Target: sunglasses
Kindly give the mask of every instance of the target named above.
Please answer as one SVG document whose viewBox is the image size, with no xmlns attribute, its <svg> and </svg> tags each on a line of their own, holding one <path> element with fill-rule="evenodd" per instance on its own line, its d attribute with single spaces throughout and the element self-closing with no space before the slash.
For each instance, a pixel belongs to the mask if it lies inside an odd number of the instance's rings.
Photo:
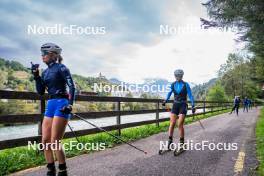
<svg viewBox="0 0 264 176">
<path fill-rule="evenodd" d="M 41 51 L 41 55 L 44 56 L 48 55 L 49 53 L 50 52 L 43 50 L 45 51 Z"/>
<path fill-rule="evenodd" d="M 182 75 L 175 75 L 176 78 L 182 78 L 184 76 Z"/>
</svg>

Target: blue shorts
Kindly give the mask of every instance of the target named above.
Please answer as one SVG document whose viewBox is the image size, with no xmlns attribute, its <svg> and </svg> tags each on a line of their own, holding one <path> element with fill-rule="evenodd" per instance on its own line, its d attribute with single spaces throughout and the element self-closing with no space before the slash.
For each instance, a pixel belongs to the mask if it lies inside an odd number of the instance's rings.
<svg viewBox="0 0 264 176">
<path fill-rule="evenodd" d="M 68 105 L 69 104 L 69 100 L 65 98 L 61 98 L 59 99 L 51 99 L 47 101 L 47 105 L 45 110 L 45 114 L 43 114 L 47 117 L 53 118 L 55 116 L 62 117 L 67 119 L 70 118 L 70 114 L 65 114 L 60 111 L 63 107 Z"/>
<path fill-rule="evenodd" d="M 188 110 L 188 106 L 186 102 L 175 102 L 174 101 L 173 106 L 171 110 L 171 113 L 178 115 L 181 114 L 186 115 Z"/>
</svg>

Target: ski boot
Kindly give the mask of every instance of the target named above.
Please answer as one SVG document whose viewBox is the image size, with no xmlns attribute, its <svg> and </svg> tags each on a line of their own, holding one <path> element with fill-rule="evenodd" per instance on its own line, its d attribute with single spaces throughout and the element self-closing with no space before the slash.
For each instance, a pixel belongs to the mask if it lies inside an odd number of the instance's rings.
<svg viewBox="0 0 264 176">
<path fill-rule="evenodd" d="M 175 151 L 174 149 L 174 156 L 178 156 L 179 155 L 185 151 L 184 148 L 184 143 L 185 145 L 184 140 L 184 138 L 180 138 L 180 142 L 179 149 L 178 147 Z"/>
<path fill-rule="evenodd" d="M 167 149 L 163 149 L 159 150 L 159 153 L 160 155 L 165 153 L 171 151 L 170 145 L 172 144 L 173 140 L 173 138 L 171 137 L 169 137 Z"/>
<path fill-rule="evenodd" d="M 59 167 L 58 176 L 67 176 L 68 174 L 67 175 L 67 170 L 66 163 L 62 164 L 59 164 Z"/>
<path fill-rule="evenodd" d="M 48 170 L 46 175 L 49 176 L 56 176 L 56 171 L 55 164 L 53 163 L 48 163 L 47 166 Z"/>
</svg>

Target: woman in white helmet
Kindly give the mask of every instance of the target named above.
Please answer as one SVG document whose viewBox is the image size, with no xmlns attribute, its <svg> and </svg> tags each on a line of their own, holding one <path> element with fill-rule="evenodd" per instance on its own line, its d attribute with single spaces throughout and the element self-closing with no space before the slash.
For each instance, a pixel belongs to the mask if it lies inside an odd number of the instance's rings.
<svg viewBox="0 0 264 176">
<path fill-rule="evenodd" d="M 171 110 L 170 120 L 169 135 L 168 147 L 170 147 L 170 145 L 173 141 L 173 133 L 177 118 L 178 120 L 178 125 L 181 147 L 184 143 L 184 120 L 187 113 L 188 108 L 187 101 L 187 96 L 188 96 L 191 102 L 192 108 L 192 112 L 195 113 L 195 108 L 194 101 L 190 87 L 188 83 L 183 81 L 182 79 L 184 74 L 183 70 L 179 69 L 178 69 L 176 70 L 175 70 L 174 74 L 176 81 L 171 84 L 171 89 L 168 94 L 166 99 L 163 103 L 163 106 L 165 106 L 165 103 L 169 100 L 172 93 L 174 93 L 174 101 L 173 106 Z"/>
<path fill-rule="evenodd" d="M 53 153 L 54 152 L 59 163 L 59 170 L 58 175 L 62 176 L 67 175 L 65 154 L 62 149 L 58 147 L 53 152 L 48 144 L 50 143 L 55 144 L 60 144 L 60 141 L 63 137 L 65 130 L 67 124 L 70 117 L 71 112 L 74 99 L 75 91 L 75 86 L 68 68 L 65 65 L 61 64 L 62 60 L 61 53 L 62 49 L 57 45 L 53 43 L 46 43 L 41 46 L 41 50 L 42 58 L 43 62 L 47 64 L 48 68 L 40 75 L 39 73 L 38 66 L 32 64 L 32 71 L 34 78 L 36 82 L 36 87 L 37 91 L 40 95 L 44 95 L 46 88 L 48 93 L 49 97 L 46 108 L 42 125 L 42 143 L 46 145 L 48 149 L 44 150 L 45 158 L 47 162 L 47 166 L 48 170 L 47 175 L 51 176 L 55 176 L 56 172 Z M 67 90 L 67 85 L 69 89 L 69 93 Z"/>
</svg>

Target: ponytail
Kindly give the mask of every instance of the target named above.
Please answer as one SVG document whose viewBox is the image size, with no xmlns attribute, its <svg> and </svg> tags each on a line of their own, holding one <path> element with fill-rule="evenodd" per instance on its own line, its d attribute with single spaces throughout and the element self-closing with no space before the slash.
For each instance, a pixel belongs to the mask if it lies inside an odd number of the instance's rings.
<svg viewBox="0 0 264 176">
<path fill-rule="evenodd" d="M 57 59 L 58 63 L 60 63 L 61 64 L 63 59 L 61 55 L 57 55 Z"/>
<path fill-rule="evenodd" d="M 61 55 L 56 53 L 53 53 L 52 58 L 53 62 L 56 62 L 61 64 L 63 59 Z"/>
</svg>

